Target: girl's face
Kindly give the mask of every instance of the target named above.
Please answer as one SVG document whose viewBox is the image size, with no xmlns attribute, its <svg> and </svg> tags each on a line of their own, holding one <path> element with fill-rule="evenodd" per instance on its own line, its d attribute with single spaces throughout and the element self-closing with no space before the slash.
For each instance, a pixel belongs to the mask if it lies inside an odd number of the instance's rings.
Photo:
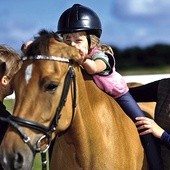
<svg viewBox="0 0 170 170">
<path fill-rule="evenodd" d="M 88 53 L 88 47 L 89 49 L 88 43 L 87 36 L 85 32 L 74 32 L 76 33 L 71 33 L 65 34 L 63 35 L 63 39 L 65 43 L 71 46 L 73 46 L 80 50 L 81 53 L 83 53 L 83 55 L 87 55 Z"/>
</svg>

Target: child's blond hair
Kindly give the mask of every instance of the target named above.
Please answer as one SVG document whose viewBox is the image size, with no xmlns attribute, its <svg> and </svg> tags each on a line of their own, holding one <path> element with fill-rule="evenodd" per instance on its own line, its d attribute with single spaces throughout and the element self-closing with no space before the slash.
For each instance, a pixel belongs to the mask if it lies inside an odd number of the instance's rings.
<svg viewBox="0 0 170 170">
<path fill-rule="evenodd" d="M 111 54 L 113 57 L 114 53 L 112 49 L 109 45 L 103 44 L 102 45 L 100 40 L 97 36 L 93 35 L 90 35 L 90 47 L 91 51 L 94 47 L 96 47 L 102 50 L 100 51 L 104 51 L 103 52 Z"/>
</svg>

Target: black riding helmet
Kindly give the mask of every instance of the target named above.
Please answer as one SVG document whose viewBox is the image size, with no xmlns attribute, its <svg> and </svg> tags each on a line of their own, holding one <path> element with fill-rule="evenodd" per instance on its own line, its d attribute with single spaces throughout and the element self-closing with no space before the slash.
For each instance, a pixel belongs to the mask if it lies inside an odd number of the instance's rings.
<svg viewBox="0 0 170 170">
<path fill-rule="evenodd" d="M 79 4 L 74 4 L 72 7 L 64 11 L 60 17 L 58 23 L 58 28 L 57 33 L 64 34 L 64 33 L 68 33 L 80 31 L 84 31 L 88 34 L 90 35 L 93 34 L 100 38 L 102 31 L 101 24 L 100 20 L 98 16 L 94 11 L 87 7 L 83 6 Z"/>
</svg>

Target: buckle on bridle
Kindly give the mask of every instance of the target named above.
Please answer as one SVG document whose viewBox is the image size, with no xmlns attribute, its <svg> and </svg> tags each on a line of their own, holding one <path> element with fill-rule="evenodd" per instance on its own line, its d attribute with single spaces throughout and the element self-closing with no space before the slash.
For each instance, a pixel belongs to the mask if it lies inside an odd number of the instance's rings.
<svg viewBox="0 0 170 170">
<path fill-rule="evenodd" d="M 48 148 L 49 149 L 51 142 L 51 137 L 46 136 L 48 135 L 44 135 L 42 136 L 38 139 L 38 140 L 36 144 L 36 151 L 41 152 L 39 153 L 43 153 L 47 152 Z"/>
</svg>

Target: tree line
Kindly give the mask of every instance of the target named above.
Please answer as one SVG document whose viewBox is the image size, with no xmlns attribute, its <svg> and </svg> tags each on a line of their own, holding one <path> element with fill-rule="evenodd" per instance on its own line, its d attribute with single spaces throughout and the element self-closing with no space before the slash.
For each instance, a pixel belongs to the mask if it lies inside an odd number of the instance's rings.
<svg viewBox="0 0 170 170">
<path fill-rule="evenodd" d="M 113 46 L 111 46 L 114 52 L 114 54 L 116 62 L 116 68 L 118 68 L 120 70 L 126 70 L 132 68 L 148 68 L 152 67 L 153 68 L 162 67 L 170 65 L 170 45 L 162 44 L 157 44 L 143 48 L 137 47 L 128 48 L 123 50 L 121 50 Z"/>
</svg>

